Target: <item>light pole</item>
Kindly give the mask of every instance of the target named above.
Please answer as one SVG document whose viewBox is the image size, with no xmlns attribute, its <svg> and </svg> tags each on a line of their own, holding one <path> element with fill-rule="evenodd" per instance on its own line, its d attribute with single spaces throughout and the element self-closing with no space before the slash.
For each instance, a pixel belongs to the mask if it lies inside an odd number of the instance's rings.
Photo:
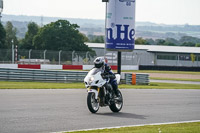
<svg viewBox="0 0 200 133">
<path fill-rule="evenodd" d="M 46 51 L 48 50 L 44 50 L 44 63 L 45 65 L 46 55 Z"/>
<path fill-rule="evenodd" d="M 0 23 L 1 21 L 1 16 L 2 18 L 1 14 L 3 10 L 3 0 L 0 0 Z"/>
<path fill-rule="evenodd" d="M 73 60 L 75 52 L 74 50 L 72 53 L 72 66 L 73 64 Z"/>
<path fill-rule="evenodd" d="M 30 65 L 31 53 L 32 49 L 30 49 L 29 52 L 29 63 Z"/>
<path fill-rule="evenodd" d="M 12 64 L 14 64 L 14 40 L 13 39 L 11 40 L 12 46 Z"/>
<path fill-rule="evenodd" d="M 61 54 L 62 50 L 60 50 L 59 53 L 59 66 L 60 64 L 61 58 Z"/>
</svg>

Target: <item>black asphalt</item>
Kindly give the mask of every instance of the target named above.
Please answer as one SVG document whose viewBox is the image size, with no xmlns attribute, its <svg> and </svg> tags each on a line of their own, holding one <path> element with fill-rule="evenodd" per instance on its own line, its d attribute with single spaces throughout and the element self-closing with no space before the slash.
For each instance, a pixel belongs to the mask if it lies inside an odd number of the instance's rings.
<svg viewBox="0 0 200 133">
<path fill-rule="evenodd" d="M 200 120 L 200 90 L 159 90 L 151 89 L 153 90 L 143 89 L 123 89 L 122 93 L 124 97 L 124 105 L 122 111 L 119 113 L 112 113 L 107 106 L 100 109 L 97 114 L 91 114 L 87 108 L 86 101 L 87 93 L 85 89 L 78 89 L 74 90 L 70 89 L 65 89 L 59 90 L 53 89 L 41 90 L 37 89 L 31 90 L 27 89 L 23 90 L 0 90 L 0 133 L 41 133 L 73 130 L 93 128 L 97 128 L 119 126 L 129 125 L 146 124 L 155 123 L 174 122 L 181 121 Z"/>
</svg>

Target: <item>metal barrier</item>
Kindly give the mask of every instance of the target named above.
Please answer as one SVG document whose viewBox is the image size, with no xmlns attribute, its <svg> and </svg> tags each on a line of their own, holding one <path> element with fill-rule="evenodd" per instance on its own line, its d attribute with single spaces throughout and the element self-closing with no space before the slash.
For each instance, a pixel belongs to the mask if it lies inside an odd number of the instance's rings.
<svg viewBox="0 0 200 133">
<path fill-rule="evenodd" d="M 149 74 L 136 74 L 136 85 L 148 85 L 149 83 Z M 133 80 L 132 79 L 132 73 L 127 73 L 126 72 L 125 77 L 126 84 L 132 84 Z"/>
<path fill-rule="evenodd" d="M 38 81 L 55 82 L 83 82 L 84 77 L 86 76 L 87 72 L 77 71 L 54 71 L 42 70 L 24 69 L 14 69 L 0 68 L 0 80 L 4 80 L 21 81 Z"/>
<path fill-rule="evenodd" d="M 21 81 L 37 81 L 56 82 L 83 82 L 84 77 L 86 76 L 88 72 L 80 71 L 56 71 L 44 70 L 26 69 L 14 69 L 4 68 L 0 68 L 0 80 L 4 80 Z M 147 74 L 136 74 L 136 84 L 140 85 L 141 84 L 149 85 L 149 75 Z M 130 73 L 125 73 L 125 75 L 123 79 L 122 80 L 125 78 L 125 83 L 128 84 L 132 84 L 132 74 Z"/>
</svg>

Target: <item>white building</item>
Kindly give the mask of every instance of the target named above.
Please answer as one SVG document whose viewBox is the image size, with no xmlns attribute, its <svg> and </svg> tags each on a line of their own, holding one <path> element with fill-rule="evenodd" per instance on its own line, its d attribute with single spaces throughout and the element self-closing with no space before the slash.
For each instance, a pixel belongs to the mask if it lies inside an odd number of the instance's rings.
<svg viewBox="0 0 200 133">
<path fill-rule="evenodd" d="M 171 46 L 167 46 L 147 45 L 135 45 L 135 49 L 131 52 L 122 52 L 122 65 L 132 65 L 151 66 L 176 66 L 195 67 L 200 67 L 200 47 L 191 47 Z M 108 63 L 112 65 L 116 65 L 117 61 L 117 52 L 113 51 L 106 51 L 105 48 L 105 44 L 101 43 L 86 43 L 89 47 L 96 51 L 97 56 L 102 56 L 105 54 L 109 61 Z"/>
</svg>

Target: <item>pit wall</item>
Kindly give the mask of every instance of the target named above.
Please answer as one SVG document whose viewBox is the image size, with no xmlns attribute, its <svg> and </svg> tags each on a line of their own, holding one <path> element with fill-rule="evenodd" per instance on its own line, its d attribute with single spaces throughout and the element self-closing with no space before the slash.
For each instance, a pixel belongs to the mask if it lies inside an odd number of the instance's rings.
<svg viewBox="0 0 200 133">
<path fill-rule="evenodd" d="M 17 68 L 32 69 L 50 70 L 56 70 L 54 69 L 61 70 L 63 69 L 64 70 L 89 70 L 95 66 L 91 65 L 47 65 L 43 64 L 45 65 L 41 64 L 36 65 L 30 64 L 0 64 L 0 68 L 12 68 L 16 69 Z M 135 65 L 122 65 L 121 68 L 121 70 L 139 70 L 139 66 Z M 112 70 L 117 70 L 117 66 L 111 66 Z"/>
</svg>

